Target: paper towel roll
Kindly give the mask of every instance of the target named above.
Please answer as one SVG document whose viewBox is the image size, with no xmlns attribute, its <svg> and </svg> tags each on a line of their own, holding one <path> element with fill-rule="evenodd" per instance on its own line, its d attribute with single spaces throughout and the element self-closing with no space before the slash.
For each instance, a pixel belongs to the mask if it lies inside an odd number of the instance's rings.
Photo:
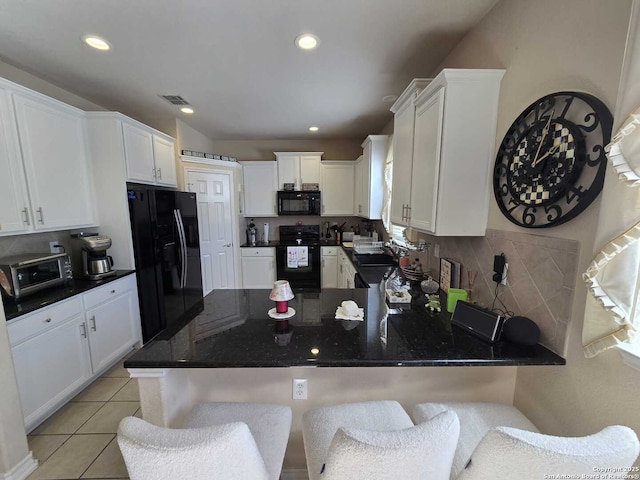
<svg viewBox="0 0 640 480">
<path fill-rule="evenodd" d="M 263 242 L 267 242 L 268 244 L 269 238 L 269 225 L 268 223 L 264 223 L 263 226 Z"/>
</svg>

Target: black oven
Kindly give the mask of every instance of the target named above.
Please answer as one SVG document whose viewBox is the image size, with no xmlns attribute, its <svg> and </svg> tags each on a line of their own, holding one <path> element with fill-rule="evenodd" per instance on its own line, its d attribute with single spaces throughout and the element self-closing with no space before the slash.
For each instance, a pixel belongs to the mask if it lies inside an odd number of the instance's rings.
<svg viewBox="0 0 640 480">
<path fill-rule="evenodd" d="M 318 191 L 277 191 L 278 215 L 288 215 L 292 216 L 311 215 L 319 216 L 321 213 L 321 193 Z"/>
<path fill-rule="evenodd" d="M 321 253 L 319 225 L 303 225 L 301 226 L 279 226 L 280 238 L 279 244 L 276 249 L 277 280 L 288 280 L 293 289 L 321 289 Z"/>
</svg>

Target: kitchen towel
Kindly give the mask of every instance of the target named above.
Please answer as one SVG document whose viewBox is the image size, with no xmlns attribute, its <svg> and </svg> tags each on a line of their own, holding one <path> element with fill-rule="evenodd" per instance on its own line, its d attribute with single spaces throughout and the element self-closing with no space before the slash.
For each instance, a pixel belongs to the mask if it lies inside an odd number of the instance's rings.
<svg viewBox="0 0 640 480">
<path fill-rule="evenodd" d="M 308 260 L 308 247 L 304 246 L 305 247 L 287 247 L 287 268 L 293 268 L 306 267 L 309 265 Z"/>
</svg>

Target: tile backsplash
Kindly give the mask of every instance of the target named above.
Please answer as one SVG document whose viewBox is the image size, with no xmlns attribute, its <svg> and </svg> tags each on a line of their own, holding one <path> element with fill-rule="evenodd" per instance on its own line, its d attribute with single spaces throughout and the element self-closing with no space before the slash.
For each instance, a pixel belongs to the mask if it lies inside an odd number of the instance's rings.
<svg viewBox="0 0 640 480">
<path fill-rule="evenodd" d="M 437 237 L 420 234 L 430 244 L 428 252 L 413 254 L 412 258 L 418 257 L 437 281 L 439 274 L 439 258 L 433 255 L 435 245 L 439 245 L 439 256 L 450 258 L 462 263 L 461 288 L 469 289 L 468 272 L 477 274 L 472 293 L 473 301 L 484 307 L 490 308 L 493 303 L 496 285 L 493 278 L 493 256 L 504 253 L 508 264 L 507 285 L 498 287 L 498 299 L 495 303 L 495 307 L 531 318 L 541 329 L 541 343 L 560 355 L 564 355 L 576 279 L 579 248 L 579 241 L 568 240 L 507 231 L 487 230 L 486 237 Z"/>
</svg>

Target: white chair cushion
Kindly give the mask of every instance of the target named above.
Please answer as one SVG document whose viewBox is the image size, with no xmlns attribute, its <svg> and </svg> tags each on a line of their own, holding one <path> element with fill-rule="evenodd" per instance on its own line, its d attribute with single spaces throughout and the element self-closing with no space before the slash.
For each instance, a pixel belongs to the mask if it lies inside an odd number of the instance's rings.
<svg viewBox="0 0 640 480">
<path fill-rule="evenodd" d="M 131 480 L 174 480 L 179 479 L 200 480 L 222 479 L 227 480 L 247 479 L 266 480 L 270 479 L 256 444 L 246 424 L 237 422 L 211 427 L 191 429 L 169 429 L 156 426 L 136 417 L 125 417 L 120 423 L 117 436 L 117 440 Z"/>
<path fill-rule="evenodd" d="M 414 426 L 409 416 L 397 401 L 372 401 L 329 406 L 304 412 L 302 421 L 304 444 L 309 480 L 318 480 L 330 445 L 333 438 L 339 428 L 354 428 L 381 431 L 401 430 Z"/>
<path fill-rule="evenodd" d="M 640 447 L 635 432 L 629 428 L 622 426 L 610 426 L 595 434 L 589 436 L 568 438 L 558 437 L 506 427 L 498 427 L 490 431 L 481 441 L 472 456 L 470 465 L 459 475 L 458 480 L 493 480 L 538 479 L 546 478 L 550 475 L 564 474 L 578 477 L 582 475 L 597 475 L 596 467 L 604 469 L 609 467 L 618 469 L 632 466 L 638 455 Z M 610 470 L 615 473 L 621 470 Z M 594 478 L 586 476 L 581 478 Z"/>
<path fill-rule="evenodd" d="M 451 471 L 451 480 L 456 479 L 468 462 L 476 447 L 489 430 L 498 426 L 504 426 L 537 432 L 537 428 L 516 408 L 510 405 L 481 402 L 449 402 L 447 403 L 424 403 L 416 406 L 413 413 L 413 418 L 416 423 L 424 422 L 447 410 L 454 411 L 458 416 L 460 423 L 460 435 Z"/>
<path fill-rule="evenodd" d="M 349 428 L 338 429 L 329 448 L 324 471 L 320 477 L 324 480 L 388 480 L 392 479 L 413 480 L 448 480 L 459 433 L 459 422 L 455 413 L 447 411 L 429 421 L 413 427 L 396 431 L 374 431 Z"/>
<path fill-rule="evenodd" d="M 270 480 L 277 480 L 280 476 L 285 452 L 290 432 L 292 417 L 291 408 L 287 406 L 274 404 L 241 402 L 213 402 L 200 404 L 194 407 L 185 423 L 185 428 L 191 428 L 218 425 L 234 422 L 242 422 L 247 424 L 266 466 Z"/>
</svg>

